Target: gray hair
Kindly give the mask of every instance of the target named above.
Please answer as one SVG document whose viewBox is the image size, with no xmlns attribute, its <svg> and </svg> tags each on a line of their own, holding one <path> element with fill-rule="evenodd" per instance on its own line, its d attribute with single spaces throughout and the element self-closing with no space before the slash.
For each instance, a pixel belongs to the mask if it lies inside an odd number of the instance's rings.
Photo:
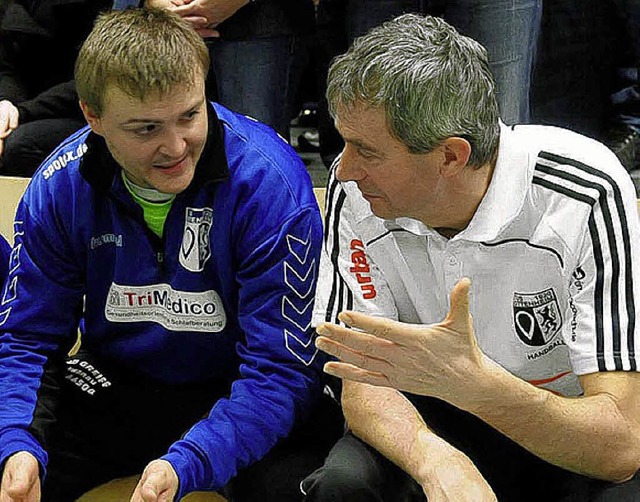
<svg viewBox="0 0 640 502">
<path fill-rule="evenodd" d="M 406 145 L 411 153 L 427 153 L 437 147 L 444 139 L 454 136 L 462 137 L 469 141 L 472 147 L 469 165 L 480 166 L 490 161 L 495 155 L 499 138 L 499 114 L 495 91 L 495 83 L 489 68 L 487 52 L 479 43 L 458 33 L 453 27 L 437 17 L 406 14 L 381 25 L 355 40 L 347 52 L 334 60 L 329 70 L 327 92 L 330 113 L 335 119 L 337 112 L 358 105 L 385 110 L 390 134 Z"/>
</svg>

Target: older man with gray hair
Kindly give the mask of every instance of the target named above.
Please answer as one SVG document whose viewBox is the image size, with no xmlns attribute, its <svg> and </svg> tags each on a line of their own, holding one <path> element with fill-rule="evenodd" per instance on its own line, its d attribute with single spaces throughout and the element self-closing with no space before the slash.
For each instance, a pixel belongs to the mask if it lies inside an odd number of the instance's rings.
<svg viewBox="0 0 640 502">
<path fill-rule="evenodd" d="M 437 501 L 637 500 L 640 495 L 637 471 L 640 466 L 640 272 L 640 230 L 633 184 L 613 153 L 598 142 L 563 129 L 538 126 L 506 126 L 500 121 L 485 49 L 438 18 L 404 15 L 367 33 L 331 65 L 327 95 L 336 124 L 346 144 L 329 181 L 324 243 L 314 320 L 319 335 L 317 346 L 338 359 L 325 365 L 326 372 L 343 379 L 342 402 L 350 430 L 333 449 L 324 466 L 301 484 L 309 500 L 387 501 L 422 500 Z"/>
</svg>

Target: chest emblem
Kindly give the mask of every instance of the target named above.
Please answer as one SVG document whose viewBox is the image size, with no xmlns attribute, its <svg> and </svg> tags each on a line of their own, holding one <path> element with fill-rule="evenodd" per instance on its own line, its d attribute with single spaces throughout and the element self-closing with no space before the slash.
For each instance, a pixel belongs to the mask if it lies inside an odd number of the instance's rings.
<svg viewBox="0 0 640 502">
<path fill-rule="evenodd" d="M 514 293 L 513 302 L 514 323 L 517 334 L 521 341 L 530 346 L 543 346 L 550 342 L 559 331 L 562 325 L 562 320 L 559 306 L 555 292 L 552 287 L 543 291 L 535 293 Z"/>
<path fill-rule="evenodd" d="M 201 272 L 211 255 L 210 239 L 209 235 L 212 223 L 212 216 L 213 212 L 211 208 L 190 208 L 186 208 L 185 223 L 181 247 L 179 254 L 179 263 L 186 269 L 192 272 Z"/>
</svg>

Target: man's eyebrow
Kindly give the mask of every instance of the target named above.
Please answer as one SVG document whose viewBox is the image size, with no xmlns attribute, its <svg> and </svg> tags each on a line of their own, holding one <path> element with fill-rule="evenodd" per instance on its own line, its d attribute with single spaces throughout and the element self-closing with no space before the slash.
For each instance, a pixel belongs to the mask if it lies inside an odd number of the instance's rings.
<svg viewBox="0 0 640 502">
<path fill-rule="evenodd" d="M 160 124 L 164 121 L 148 118 L 139 118 L 135 117 L 129 119 L 125 121 L 120 124 L 122 126 L 144 124 L 151 124 L 153 125 Z M 193 105 L 187 109 L 183 111 L 180 115 L 185 115 L 203 106 L 206 100 L 203 100 Z"/>
<path fill-rule="evenodd" d="M 146 118 L 131 118 L 121 123 L 121 125 L 126 126 L 126 125 L 143 124 L 159 124 L 163 121 Z"/>
<path fill-rule="evenodd" d="M 373 152 L 378 152 L 377 148 L 372 145 L 366 143 L 362 141 L 357 139 L 343 138 L 346 143 L 350 143 L 359 148 L 360 148 Z"/>
</svg>

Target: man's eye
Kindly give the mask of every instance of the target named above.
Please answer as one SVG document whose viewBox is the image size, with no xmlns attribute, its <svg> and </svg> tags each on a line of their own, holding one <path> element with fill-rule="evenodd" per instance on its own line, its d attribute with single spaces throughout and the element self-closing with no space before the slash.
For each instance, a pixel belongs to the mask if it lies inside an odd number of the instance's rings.
<svg viewBox="0 0 640 502">
<path fill-rule="evenodd" d="M 152 124 L 150 124 L 138 128 L 134 130 L 135 134 L 139 135 L 140 136 L 147 136 L 151 134 L 157 130 L 157 126 Z"/>
<path fill-rule="evenodd" d="M 358 149 L 358 152 L 361 157 L 368 159 L 372 158 L 375 156 L 370 151 L 361 149 Z"/>
</svg>

